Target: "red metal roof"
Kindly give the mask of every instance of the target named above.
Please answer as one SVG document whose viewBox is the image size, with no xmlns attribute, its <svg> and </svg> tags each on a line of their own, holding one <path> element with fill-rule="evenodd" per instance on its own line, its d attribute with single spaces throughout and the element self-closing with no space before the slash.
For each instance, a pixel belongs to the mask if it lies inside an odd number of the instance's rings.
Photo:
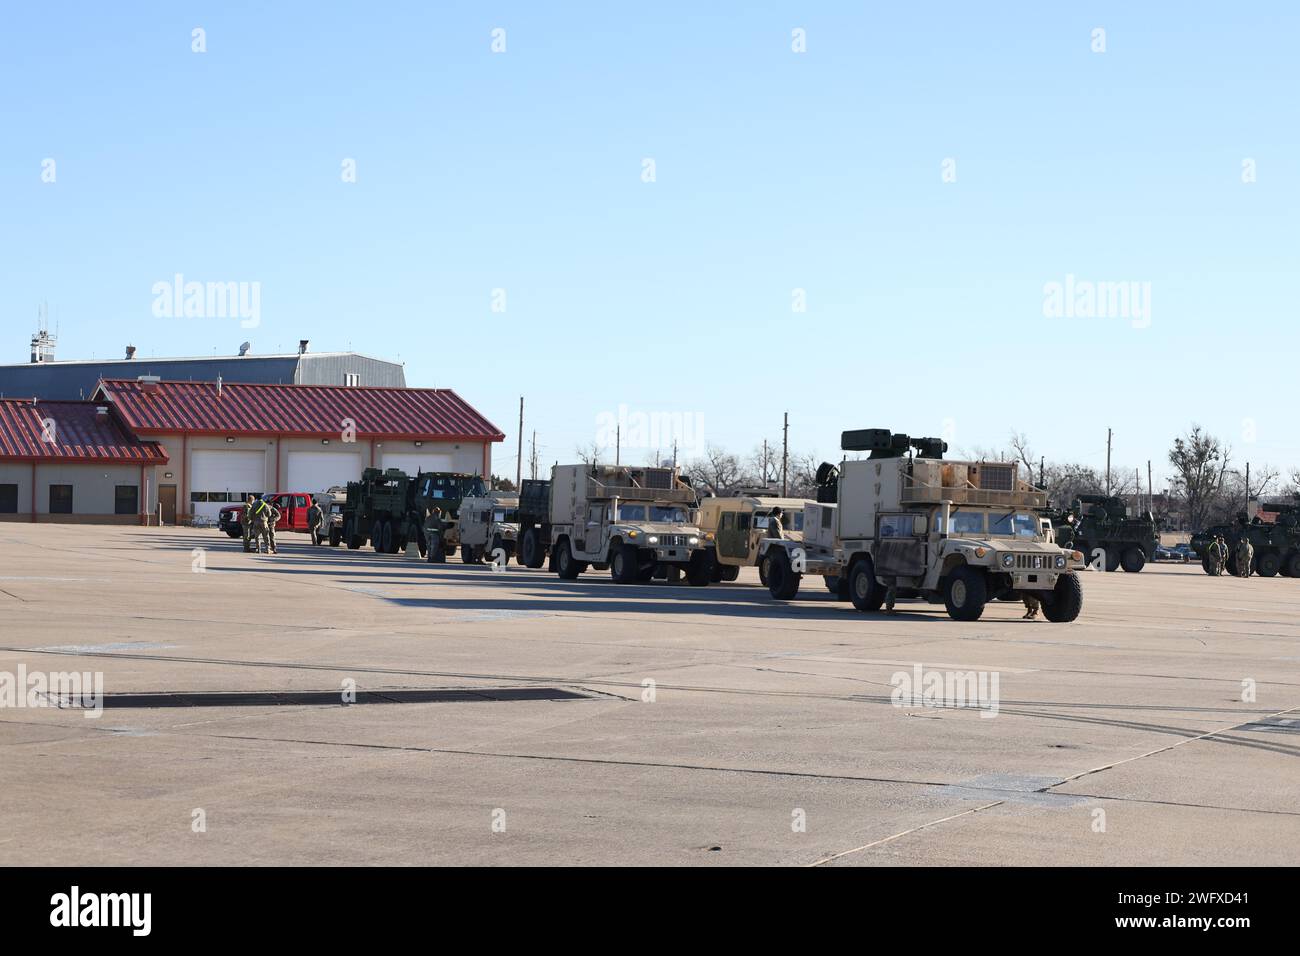
<svg viewBox="0 0 1300 956">
<path fill-rule="evenodd" d="M 503 433 L 450 389 L 428 389 L 228 383 L 203 382 L 102 380 L 95 397 L 110 400 L 128 427 L 139 435 L 167 433 L 285 435 L 339 438 L 348 419 L 355 423 L 356 437 L 419 440 L 460 440 L 503 441 Z"/>
<path fill-rule="evenodd" d="M 91 402 L 0 399 L 0 459 L 32 460 L 42 462 L 127 462 L 147 465 L 164 464 L 170 459 L 158 442 L 140 440 L 125 429 L 112 413 L 98 415 L 96 403 Z"/>
</svg>

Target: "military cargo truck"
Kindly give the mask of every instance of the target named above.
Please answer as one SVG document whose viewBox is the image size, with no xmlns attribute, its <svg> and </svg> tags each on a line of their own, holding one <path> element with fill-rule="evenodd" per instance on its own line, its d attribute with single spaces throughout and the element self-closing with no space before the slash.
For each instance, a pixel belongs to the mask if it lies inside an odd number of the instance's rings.
<svg viewBox="0 0 1300 956">
<path fill-rule="evenodd" d="M 492 492 L 485 496 L 464 497 L 459 508 L 458 525 L 462 561 L 467 564 L 480 563 L 486 558 L 492 561 L 499 550 L 507 564 L 511 555 L 515 554 L 519 527 L 519 496 L 512 493 Z"/>
<path fill-rule="evenodd" d="M 695 491 L 681 479 L 676 468 L 581 465 L 554 466 L 550 489 L 549 526 L 552 569 L 563 579 L 574 579 L 589 566 L 609 569 L 614 580 L 622 584 L 648 580 L 657 577 L 676 580 L 684 573 L 691 586 L 707 586 L 711 577 L 711 557 L 693 517 L 696 501 Z"/>
<path fill-rule="evenodd" d="M 950 618 L 963 621 L 977 621 L 990 601 L 1037 598 L 1048 621 L 1067 622 L 1076 619 L 1082 609 L 1082 553 L 1054 544 L 1036 509 L 1046 507 L 1045 493 L 1019 477 L 1017 462 L 945 461 L 946 443 L 933 438 L 913 439 L 882 428 L 843 432 L 842 449 L 870 453 L 866 460 L 844 460 L 838 468 L 836 508 L 830 518 L 833 526 L 826 535 L 810 542 L 805 518 L 805 542 L 764 540 L 761 549 L 772 552 L 768 573 L 769 593 L 780 601 L 795 597 L 803 574 L 814 574 L 846 580 L 849 598 L 859 611 L 879 611 L 891 589 L 897 598 L 916 598 L 945 605 Z"/>
<path fill-rule="evenodd" d="M 354 551 L 369 541 L 377 553 L 397 553 L 405 549 L 408 542 L 416 543 L 422 555 L 429 553 L 424 524 L 430 508 L 437 507 L 443 512 L 444 521 L 443 548 L 453 549 L 459 544 L 457 517 L 461 501 L 465 496 L 486 494 L 481 477 L 455 473 L 421 472 L 412 478 L 397 468 L 382 470 L 368 467 L 357 482 L 349 482 L 343 512 L 342 540 Z"/>
<path fill-rule="evenodd" d="M 706 497 L 699 501 L 699 523 L 713 566 L 713 580 L 731 582 L 737 579 L 741 567 L 758 566 L 759 543 L 769 532 L 772 510 L 778 506 L 783 510 L 782 525 L 784 537 L 802 541 L 805 499 L 752 495 L 739 495 L 732 497 Z M 760 578 L 766 585 L 766 568 L 760 567 Z"/>
<path fill-rule="evenodd" d="M 1125 572 L 1140 572 L 1147 561 L 1152 560 L 1159 542 L 1158 524 L 1150 511 L 1130 518 L 1126 503 L 1118 497 L 1095 494 L 1080 494 L 1067 509 L 1040 509 L 1041 513 L 1052 521 L 1057 542 L 1063 546 L 1081 551 L 1089 562 L 1095 562 L 1106 571 L 1112 572 L 1122 567 Z"/>
<path fill-rule="evenodd" d="M 518 534 L 518 563 L 529 568 L 540 568 L 545 564 L 550 553 L 551 532 L 550 521 L 550 501 L 551 481 L 542 479 L 522 479 L 520 487 L 517 510 Z"/>
</svg>

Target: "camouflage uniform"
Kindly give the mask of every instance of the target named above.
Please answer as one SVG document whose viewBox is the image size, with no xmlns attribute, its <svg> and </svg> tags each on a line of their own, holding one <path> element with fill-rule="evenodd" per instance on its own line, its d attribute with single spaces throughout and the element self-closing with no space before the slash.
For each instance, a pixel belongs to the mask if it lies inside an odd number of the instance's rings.
<svg viewBox="0 0 1300 956">
<path fill-rule="evenodd" d="M 319 531 L 323 523 L 323 512 L 318 502 L 313 498 L 311 506 L 308 510 L 307 519 L 308 528 L 310 539 L 313 544 L 319 545 L 321 542 Z"/>
<path fill-rule="evenodd" d="M 766 530 L 766 537 L 768 538 L 780 540 L 784 538 L 783 529 L 781 519 L 783 515 L 782 509 L 778 507 L 773 509 L 769 517 L 769 521 Z"/>
<path fill-rule="evenodd" d="M 253 520 L 252 511 L 255 505 L 255 498 L 249 494 L 241 518 L 241 527 L 243 543 L 243 548 L 245 552 L 253 551 L 253 529 L 252 531 Z"/>
<path fill-rule="evenodd" d="M 263 531 L 265 540 L 268 546 L 269 553 L 273 554 L 277 553 L 275 534 L 275 529 L 276 525 L 282 513 L 272 504 L 268 503 L 265 518 L 265 522 Z"/>
<path fill-rule="evenodd" d="M 1219 576 L 1223 573 L 1223 569 L 1226 562 L 1226 549 L 1221 537 L 1217 537 L 1210 543 L 1208 551 L 1210 568 L 1212 576 Z"/>
<path fill-rule="evenodd" d="M 439 508 L 433 508 L 427 513 L 425 522 L 426 542 L 426 557 L 429 562 L 439 562 L 445 560 L 445 547 L 443 541 L 444 525 Z"/>
<path fill-rule="evenodd" d="M 1238 575 L 1244 578 L 1249 578 L 1252 572 L 1253 554 L 1253 547 L 1247 537 L 1243 535 L 1237 546 L 1236 553 L 1236 559 Z"/>
</svg>

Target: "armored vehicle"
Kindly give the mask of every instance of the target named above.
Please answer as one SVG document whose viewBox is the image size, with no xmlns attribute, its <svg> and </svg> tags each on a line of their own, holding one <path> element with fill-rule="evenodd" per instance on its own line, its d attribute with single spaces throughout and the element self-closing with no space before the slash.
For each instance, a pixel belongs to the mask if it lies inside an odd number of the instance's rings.
<svg viewBox="0 0 1300 956">
<path fill-rule="evenodd" d="M 1052 521 L 1057 541 L 1061 546 L 1080 550 L 1088 561 L 1095 561 L 1107 571 L 1114 571 L 1122 567 L 1125 572 L 1140 572 L 1147 561 L 1153 559 L 1159 542 L 1158 525 L 1150 511 L 1130 518 L 1125 502 L 1119 497 L 1083 493 L 1076 498 L 1069 509 L 1041 509 L 1041 513 Z"/>
<path fill-rule="evenodd" d="M 944 461 L 945 442 L 931 438 L 915 439 L 882 428 L 843 432 L 842 449 L 870 453 L 867 459 L 842 461 L 836 478 L 837 502 L 825 536 L 810 536 L 806 515 L 804 542 L 763 540 L 760 552 L 772 551 L 768 574 L 769 593 L 779 601 L 795 597 L 803 574 L 816 574 L 845 581 L 849 598 L 859 611 L 878 611 L 891 590 L 896 598 L 913 597 L 945 605 L 950 618 L 967 622 L 979 619 L 988 601 L 1037 598 L 1048 621 L 1067 622 L 1076 619 L 1082 609 L 1081 553 L 1055 544 L 1049 527 L 1035 510 L 1046 507 L 1045 493 L 1019 477 L 1017 462 Z"/>
<path fill-rule="evenodd" d="M 759 541 L 768 536 L 773 508 L 780 507 L 783 513 L 781 521 L 783 536 L 793 540 L 802 540 L 806 499 L 741 495 L 733 497 L 706 497 L 699 501 L 699 523 L 713 566 L 713 580 L 730 582 L 737 579 L 741 567 L 758 565 Z M 760 567 L 760 578 L 766 585 L 766 568 Z"/>
<path fill-rule="evenodd" d="M 1284 576 L 1300 578 L 1300 503 L 1260 503 L 1256 518 L 1248 519 L 1246 512 L 1238 512 L 1234 524 L 1216 525 L 1193 535 L 1190 544 L 1193 551 L 1197 554 L 1206 573 L 1210 573 L 1208 546 L 1216 534 L 1222 534 L 1228 547 L 1227 571 L 1234 575 L 1238 573 L 1236 551 L 1239 541 L 1246 536 L 1253 548 L 1253 572 L 1265 577 Z M 1271 515 L 1273 520 L 1265 521 L 1259 515 Z"/>
<path fill-rule="evenodd" d="M 493 492 L 485 496 L 466 497 L 461 502 L 458 521 L 461 556 L 464 563 L 481 563 L 485 557 L 493 561 L 499 551 L 507 564 L 511 555 L 515 554 L 519 527 L 519 497 L 513 493 Z"/>
<path fill-rule="evenodd" d="M 552 567 L 562 579 L 574 579 L 591 564 L 598 569 L 608 568 L 614 580 L 621 583 L 647 581 L 657 577 L 676 580 L 684 573 L 691 586 L 707 586 L 711 577 L 711 557 L 693 517 L 697 497 L 675 468 L 581 465 L 554 466 L 550 489 L 549 528 Z"/>
<path fill-rule="evenodd" d="M 422 555 L 428 553 L 424 522 L 431 508 L 437 507 L 442 512 L 445 527 L 440 548 L 454 549 L 459 543 L 457 517 L 461 501 L 465 496 L 486 494 L 481 477 L 455 473 L 420 472 L 413 478 L 395 467 L 385 471 L 369 468 L 364 470 L 359 481 L 348 483 L 343 513 L 342 539 L 351 550 L 359 549 L 368 539 L 378 553 L 399 553 L 410 542 L 416 543 Z"/>
</svg>

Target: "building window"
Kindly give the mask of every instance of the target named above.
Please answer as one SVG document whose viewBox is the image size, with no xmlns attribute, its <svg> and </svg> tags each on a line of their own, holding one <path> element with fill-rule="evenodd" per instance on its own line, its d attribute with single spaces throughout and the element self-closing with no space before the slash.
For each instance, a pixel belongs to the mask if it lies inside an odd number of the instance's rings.
<svg viewBox="0 0 1300 956">
<path fill-rule="evenodd" d="M 17 484 L 0 484 L 0 513 L 17 514 L 18 487 Z"/>
<path fill-rule="evenodd" d="M 50 484 L 49 489 L 49 514 L 73 514 L 73 486 L 64 484 Z"/>
<path fill-rule="evenodd" d="M 115 515 L 134 515 L 138 513 L 138 485 L 120 485 L 115 487 Z"/>
<path fill-rule="evenodd" d="M 350 372 L 345 374 L 345 379 L 344 386 L 360 386 L 360 377 L 359 373 L 354 373 Z"/>
</svg>

